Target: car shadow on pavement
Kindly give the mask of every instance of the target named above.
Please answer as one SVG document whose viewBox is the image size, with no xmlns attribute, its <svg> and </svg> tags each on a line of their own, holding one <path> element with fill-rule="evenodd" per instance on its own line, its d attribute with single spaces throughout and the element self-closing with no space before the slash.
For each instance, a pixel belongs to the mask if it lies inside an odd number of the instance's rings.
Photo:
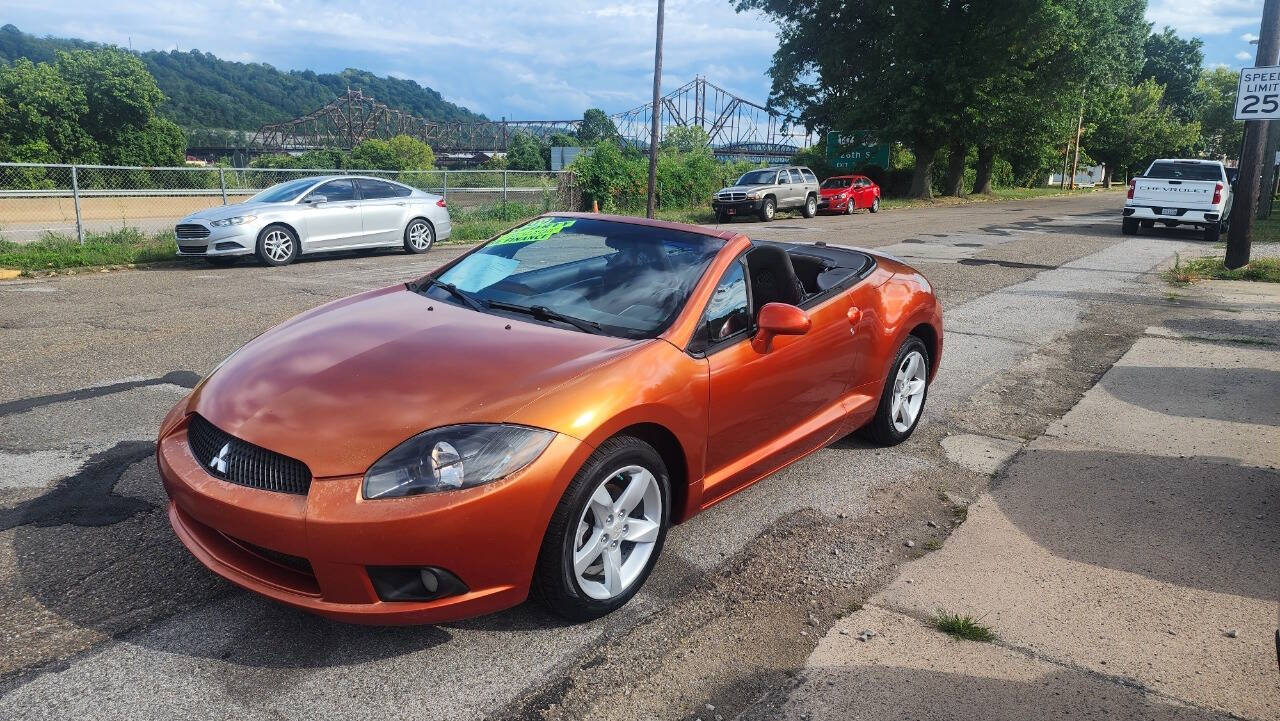
<svg viewBox="0 0 1280 721">
<path fill-rule="evenodd" d="M 991 491 L 1003 513 L 1027 536 L 1050 553 L 1061 558 L 1132 573 L 1170 584 L 1267 600 L 1280 598 L 1280 535 L 1274 532 L 1280 517 L 1280 473 L 1242 465 L 1224 458 L 1157 456 L 1116 451 L 1079 450 L 1067 443 L 1028 448 L 1014 460 Z"/>
</svg>

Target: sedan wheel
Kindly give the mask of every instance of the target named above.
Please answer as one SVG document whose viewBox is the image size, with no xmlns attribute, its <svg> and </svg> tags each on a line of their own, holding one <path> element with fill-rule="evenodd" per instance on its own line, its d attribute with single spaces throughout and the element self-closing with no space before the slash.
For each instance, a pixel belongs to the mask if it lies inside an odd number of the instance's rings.
<svg viewBox="0 0 1280 721">
<path fill-rule="evenodd" d="M 410 253 L 423 253 L 430 249 L 434 242 L 434 233 L 429 223 L 421 218 L 417 218 L 410 222 L 404 233 L 404 246 L 406 251 Z"/>
<path fill-rule="evenodd" d="M 545 533 L 531 590 L 533 596 L 557 614 L 577 621 L 600 617 L 624 605 L 641 588 L 661 551 L 668 524 L 669 479 L 662 458 L 650 445 L 636 438 L 623 436 L 602 443 L 571 482 L 554 513 Z"/>
<path fill-rule="evenodd" d="M 276 225 L 267 227 L 260 235 L 257 246 L 257 255 L 262 262 L 270 266 L 281 266 L 289 264 L 295 260 L 299 251 L 299 245 L 296 236 L 287 227 Z"/>
<path fill-rule="evenodd" d="M 873 440 L 884 445 L 895 445 L 904 441 L 911 435 L 919 421 L 927 398 L 929 371 L 929 353 L 923 341 L 915 336 L 908 336 L 900 348 L 888 376 L 877 411 L 871 422 L 863 430 Z"/>
<path fill-rule="evenodd" d="M 848 215 L 853 215 L 856 205 L 855 200 L 851 197 L 846 201 L 845 214 Z"/>
</svg>

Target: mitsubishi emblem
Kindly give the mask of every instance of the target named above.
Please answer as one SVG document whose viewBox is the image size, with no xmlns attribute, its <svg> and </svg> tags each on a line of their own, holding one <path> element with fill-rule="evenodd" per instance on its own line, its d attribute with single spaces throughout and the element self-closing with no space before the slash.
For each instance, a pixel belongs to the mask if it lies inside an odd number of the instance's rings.
<svg viewBox="0 0 1280 721">
<path fill-rule="evenodd" d="M 228 458 L 231 448 L 231 442 L 226 442 L 209 463 L 209 467 L 213 468 L 219 473 L 226 474 L 228 466 Z"/>
</svg>

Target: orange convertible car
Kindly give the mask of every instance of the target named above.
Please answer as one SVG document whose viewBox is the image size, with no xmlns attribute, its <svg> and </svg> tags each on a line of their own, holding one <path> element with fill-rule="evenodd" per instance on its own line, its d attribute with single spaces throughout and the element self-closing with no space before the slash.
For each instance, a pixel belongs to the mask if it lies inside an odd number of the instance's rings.
<svg viewBox="0 0 1280 721">
<path fill-rule="evenodd" d="M 540 218 L 495 238 L 415 282 L 367 292 L 310 310 L 259 336 L 224 361 L 162 422 L 157 453 L 173 528 L 186 547 L 213 572 L 277 601 L 347 622 L 434 623 L 509 608 L 531 595 L 570 619 L 591 619 L 622 606 L 641 588 L 661 551 L 667 529 L 837 438 L 858 429 L 884 445 L 906 440 L 919 420 L 942 348 L 941 310 L 927 280 L 897 259 L 851 248 L 752 241 L 743 235 L 675 224 L 590 214 L 557 214 Z"/>
</svg>

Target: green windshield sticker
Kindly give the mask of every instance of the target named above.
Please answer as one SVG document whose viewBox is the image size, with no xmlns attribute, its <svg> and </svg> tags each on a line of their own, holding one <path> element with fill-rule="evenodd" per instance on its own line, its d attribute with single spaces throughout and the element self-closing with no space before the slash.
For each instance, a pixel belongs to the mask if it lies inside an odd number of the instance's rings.
<svg viewBox="0 0 1280 721">
<path fill-rule="evenodd" d="M 497 238 L 490 243 L 491 246 L 534 242 L 545 240 L 561 232 L 574 224 L 576 220 L 557 220 L 550 218 L 542 218 L 513 230 Z"/>
</svg>

